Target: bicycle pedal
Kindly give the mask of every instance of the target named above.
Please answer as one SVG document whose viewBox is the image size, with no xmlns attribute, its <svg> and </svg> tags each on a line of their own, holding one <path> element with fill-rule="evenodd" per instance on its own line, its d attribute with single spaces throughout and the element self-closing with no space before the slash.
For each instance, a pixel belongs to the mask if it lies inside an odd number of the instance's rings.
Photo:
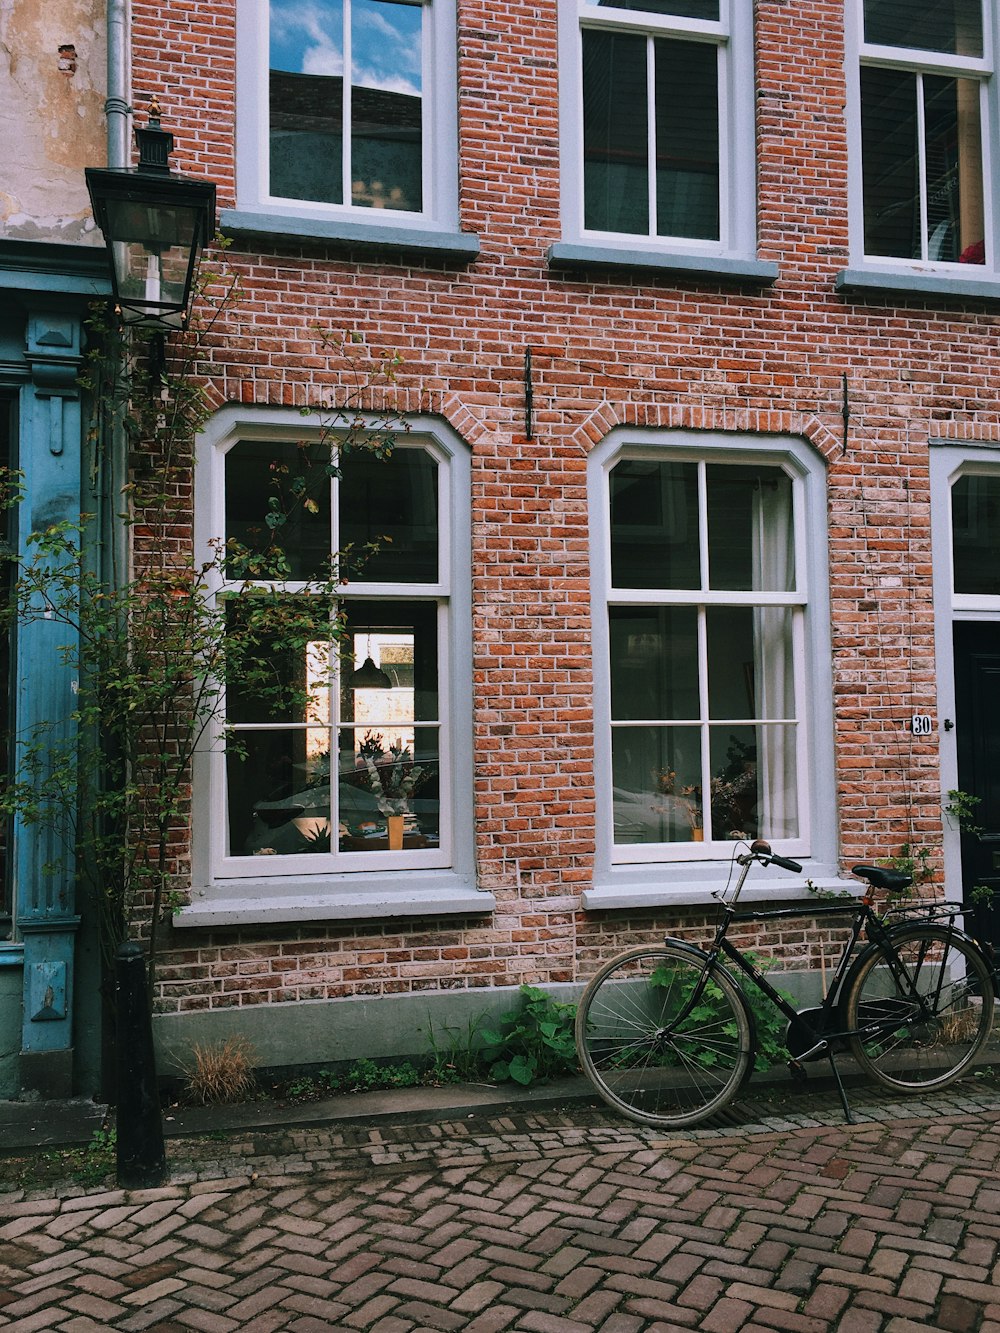
<svg viewBox="0 0 1000 1333">
<path fill-rule="evenodd" d="M 808 1073 L 804 1066 L 797 1060 L 792 1059 L 787 1062 L 787 1066 L 792 1080 L 798 1084 L 805 1084 L 808 1080 Z"/>
</svg>

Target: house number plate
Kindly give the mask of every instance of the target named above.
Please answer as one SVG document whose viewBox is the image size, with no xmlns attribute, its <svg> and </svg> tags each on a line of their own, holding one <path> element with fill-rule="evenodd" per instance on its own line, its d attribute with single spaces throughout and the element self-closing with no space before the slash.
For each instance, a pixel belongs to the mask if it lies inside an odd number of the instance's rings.
<svg viewBox="0 0 1000 1333">
<path fill-rule="evenodd" d="M 925 736 L 932 734 L 932 716 L 924 714 L 913 714 L 911 720 L 911 730 L 914 735 Z"/>
</svg>

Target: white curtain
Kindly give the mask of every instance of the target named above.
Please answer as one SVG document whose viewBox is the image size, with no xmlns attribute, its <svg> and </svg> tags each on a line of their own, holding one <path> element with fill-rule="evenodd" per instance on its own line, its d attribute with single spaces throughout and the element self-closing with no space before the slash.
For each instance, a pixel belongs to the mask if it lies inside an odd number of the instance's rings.
<svg viewBox="0 0 1000 1333">
<path fill-rule="evenodd" d="M 791 610 L 785 607 L 757 607 L 754 611 L 754 661 L 759 808 L 759 836 L 776 839 L 797 836 L 798 830 L 796 756 L 796 727 L 790 723 L 795 713 Z M 766 481 L 755 490 L 753 558 L 753 586 L 756 591 L 791 591 L 794 577 L 794 535 L 789 486 L 772 487 Z"/>
</svg>

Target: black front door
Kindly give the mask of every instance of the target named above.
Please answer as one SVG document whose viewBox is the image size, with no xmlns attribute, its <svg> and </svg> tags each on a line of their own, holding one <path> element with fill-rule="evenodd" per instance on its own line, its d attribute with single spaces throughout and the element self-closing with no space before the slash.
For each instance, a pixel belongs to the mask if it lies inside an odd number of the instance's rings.
<svg viewBox="0 0 1000 1333">
<path fill-rule="evenodd" d="M 1000 950 L 1000 623 L 956 621 L 954 627 L 954 651 L 956 686 L 956 728 L 960 790 L 978 798 L 972 817 L 980 832 L 963 831 L 961 839 L 964 901 L 973 902 L 973 892 L 979 885 L 994 890 L 993 904 L 977 907 L 973 922 L 967 921 L 977 936 Z"/>
</svg>

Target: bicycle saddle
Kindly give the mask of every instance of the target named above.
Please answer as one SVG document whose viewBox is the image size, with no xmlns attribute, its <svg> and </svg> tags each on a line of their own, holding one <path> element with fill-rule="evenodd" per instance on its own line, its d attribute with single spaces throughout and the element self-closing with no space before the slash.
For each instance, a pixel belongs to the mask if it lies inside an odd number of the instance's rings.
<svg viewBox="0 0 1000 1333">
<path fill-rule="evenodd" d="M 851 867 L 851 873 L 866 880 L 875 888 L 891 892 L 898 892 L 910 886 L 913 881 L 912 876 L 903 872 L 884 867 L 864 864 L 860 864 Z"/>
</svg>

